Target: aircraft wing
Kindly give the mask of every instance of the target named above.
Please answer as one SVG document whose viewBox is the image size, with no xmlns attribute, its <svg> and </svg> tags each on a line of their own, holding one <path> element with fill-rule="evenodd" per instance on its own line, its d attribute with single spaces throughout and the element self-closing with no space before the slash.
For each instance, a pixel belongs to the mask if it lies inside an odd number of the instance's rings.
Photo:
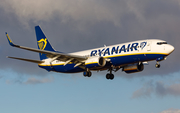
<svg viewBox="0 0 180 113">
<path fill-rule="evenodd" d="M 44 63 L 44 61 L 35 60 L 29 59 L 20 58 L 7 56 L 7 58 L 15 59 L 20 60 L 26 61 L 34 63 L 39 63 L 37 64 Z"/>
<path fill-rule="evenodd" d="M 77 64 L 77 66 L 81 65 L 83 61 L 88 59 L 88 58 L 83 56 L 75 55 L 67 54 L 56 52 L 43 50 L 31 48 L 18 45 L 14 44 L 8 35 L 6 31 L 6 36 L 10 45 L 14 47 L 16 47 L 22 49 L 31 51 L 40 53 L 45 54 L 47 54 L 45 55 L 49 58 L 52 58 L 52 61 L 57 60 L 65 62 L 65 65 L 69 63 L 69 62 L 73 62 L 73 63 Z"/>
</svg>

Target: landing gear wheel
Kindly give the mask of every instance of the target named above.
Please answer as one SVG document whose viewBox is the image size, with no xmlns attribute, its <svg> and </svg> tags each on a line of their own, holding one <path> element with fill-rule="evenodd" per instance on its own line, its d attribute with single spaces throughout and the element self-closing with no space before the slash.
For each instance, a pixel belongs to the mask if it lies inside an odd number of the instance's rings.
<svg viewBox="0 0 180 113">
<path fill-rule="evenodd" d="M 113 74 L 109 74 L 111 75 L 110 78 L 112 81 L 114 79 L 114 75 Z"/>
<path fill-rule="evenodd" d="M 91 77 L 92 73 L 90 72 L 89 71 L 87 77 Z"/>
<path fill-rule="evenodd" d="M 108 74 L 110 73 L 106 74 L 106 79 L 109 79 L 110 78 L 110 74 Z"/>
<path fill-rule="evenodd" d="M 84 74 L 83 75 L 86 77 L 91 77 L 92 73 L 90 71 L 86 71 L 82 73 Z"/>
<path fill-rule="evenodd" d="M 160 64 L 158 63 L 156 63 L 155 67 L 158 68 L 160 68 Z"/>
<path fill-rule="evenodd" d="M 112 74 L 108 74 L 110 73 L 106 74 L 106 78 L 112 80 L 114 79 L 114 75 Z"/>
</svg>

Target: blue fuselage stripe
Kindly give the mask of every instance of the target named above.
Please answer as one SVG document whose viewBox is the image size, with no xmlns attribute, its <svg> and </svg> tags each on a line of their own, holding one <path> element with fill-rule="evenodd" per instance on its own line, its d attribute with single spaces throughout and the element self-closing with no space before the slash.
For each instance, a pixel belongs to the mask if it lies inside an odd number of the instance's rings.
<svg viewBox="0 0 180 113">
<path fill-rule="evenodd" d="M 155 60 L 156 58 L 168 56 L 164 54 L 136 54 L 134 55 L 121 56 L 111 57 L 106 57 L 111 60 L 112 65 L 117 66 L 122 65 L 135 63 L 140 62 Z M 49 71 L 53 71 L 65 73 L 69 73 L 82 72 L 85 70 L 79 67 L 75 67 L 74 68 L 75 64 L 68 64 L 64 66 L 63 64 L 60 65 L 44 66 L 39 65 L 39 67 L 43 68 Z M 91 63 L 93 64 L 89 64 L 85 66 L 90 69 L 95 67 L 99 67 L 100 66 L 96 63 Z M 105 66 L 104 68 L 106 68 Z"/>
</svg>

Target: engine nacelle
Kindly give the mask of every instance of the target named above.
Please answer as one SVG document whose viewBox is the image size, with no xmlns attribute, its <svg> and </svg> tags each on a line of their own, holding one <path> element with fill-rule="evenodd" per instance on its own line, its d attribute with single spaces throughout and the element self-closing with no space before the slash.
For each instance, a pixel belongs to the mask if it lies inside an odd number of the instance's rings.
<svg viewBox="0 0 180 113">
<path fill-rule="evenodd" d="M 143 71 L 144 67 L 144 65 L 142 63 L 138 64 L 140 63 L 136 64 L 130 65 L 124 67 L 123 70 L 124 71 L 129 74 L 130 73 L 134 73 Z"/>
<path fill-rule="evenodd" d="M 87 61 L 86 59 L 85 65 L 89 65 L 92 64 L 93 66 L 96 65 L 102 67 L 106 65 L 106 59 L 102 57 L 93 57 L 89 58 Z"/>
</svg>

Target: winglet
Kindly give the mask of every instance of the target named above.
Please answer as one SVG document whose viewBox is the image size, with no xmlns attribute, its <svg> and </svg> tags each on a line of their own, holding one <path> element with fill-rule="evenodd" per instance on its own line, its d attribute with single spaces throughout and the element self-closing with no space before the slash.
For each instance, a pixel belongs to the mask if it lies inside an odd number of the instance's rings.
<svg viewBox="0 0 180 113">
<path fill-rule="evenodd" d="M 11 40 L 8 34 L 7 33 L 6 31 L 5 33 L 7 38 L 10 45 L 13 46 L 18 46 L 14 44 Z"/>
</svg>

